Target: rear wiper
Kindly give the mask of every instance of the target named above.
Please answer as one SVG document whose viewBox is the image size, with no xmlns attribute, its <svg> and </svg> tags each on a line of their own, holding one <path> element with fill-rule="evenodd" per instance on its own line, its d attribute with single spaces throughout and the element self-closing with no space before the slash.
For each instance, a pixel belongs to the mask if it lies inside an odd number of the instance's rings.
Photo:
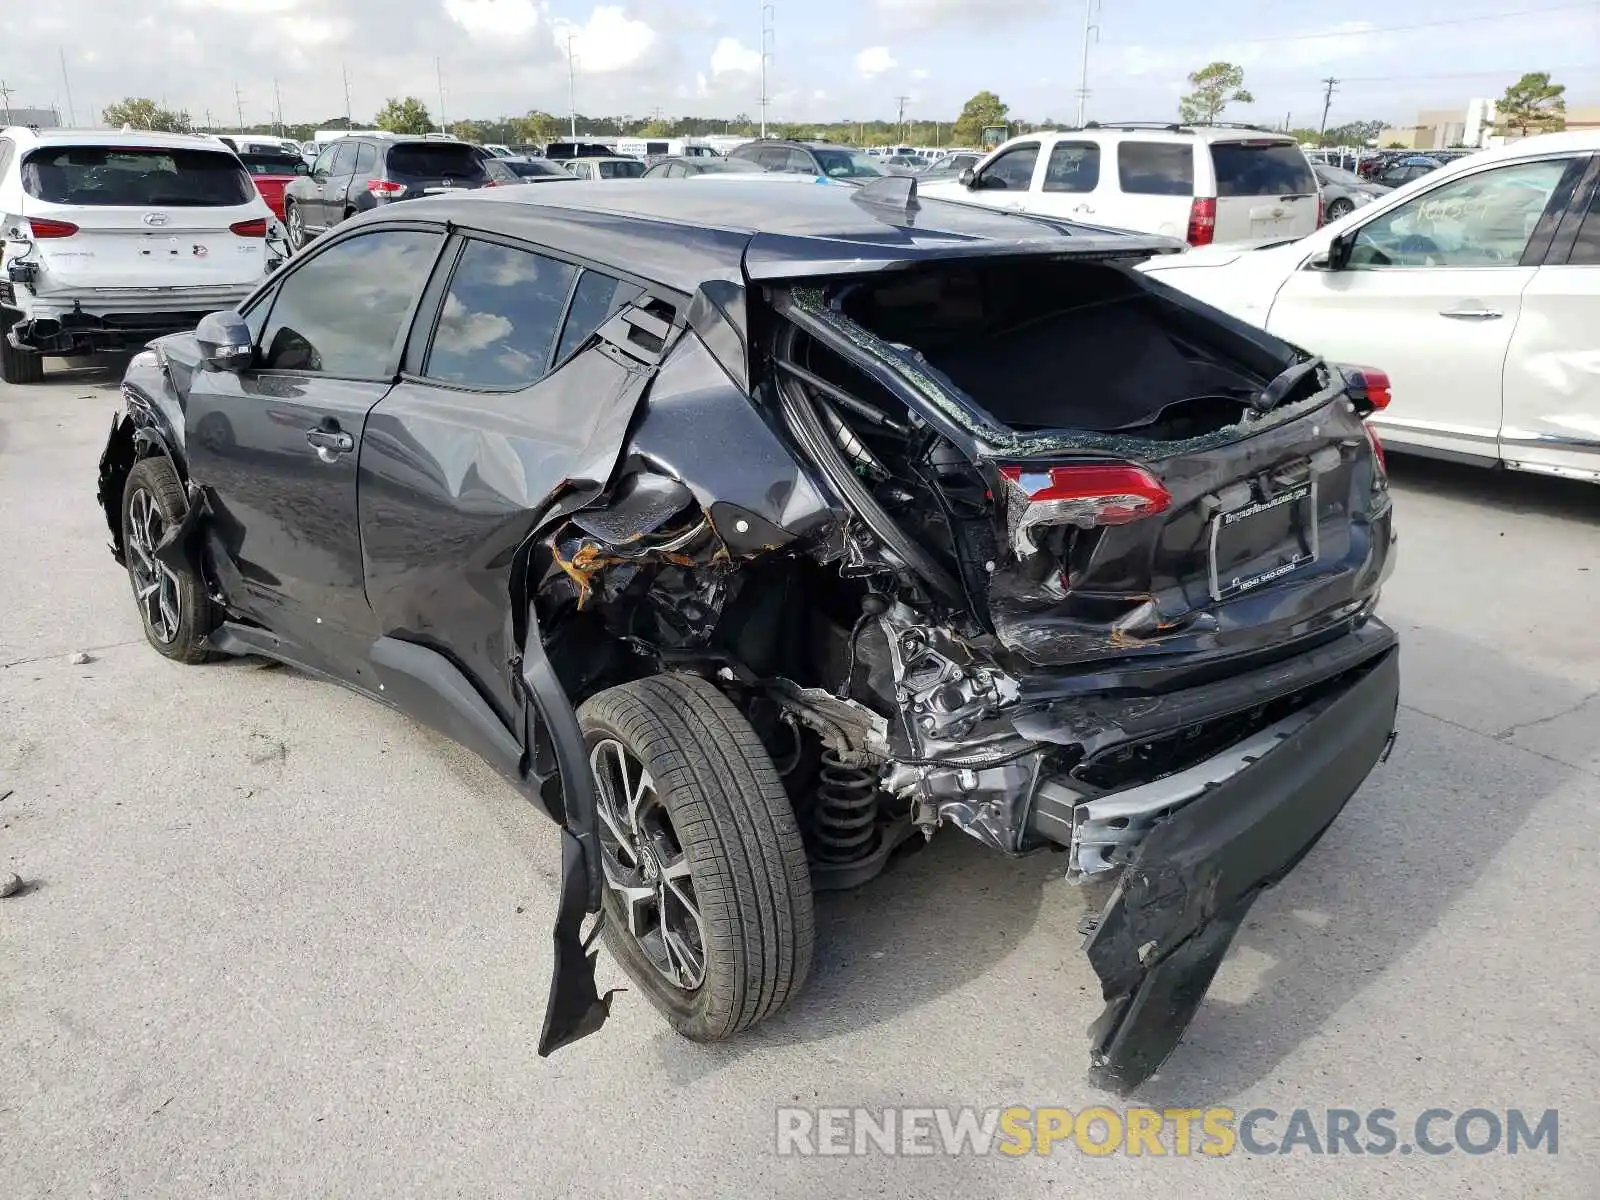
<svg viewBox="0 0 1600 1200">
<path fill-rule="evenodd" d="M 1260 414 L 1269 412 L 1285 400 L 1288 396 L 1308 375 L 1324 365 L 1322 357 L 1312 357 L 1289 366 L 1252 398 L 1251 404 Z"/>
</svg>

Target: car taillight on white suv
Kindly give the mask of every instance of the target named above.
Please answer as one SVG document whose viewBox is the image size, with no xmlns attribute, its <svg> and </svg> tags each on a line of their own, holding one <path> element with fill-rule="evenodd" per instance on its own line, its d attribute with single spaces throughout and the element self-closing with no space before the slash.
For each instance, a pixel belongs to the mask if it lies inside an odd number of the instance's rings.
<svg viewBox="0 0 1600 1200">
<path fill-rule="evenodd" d="M 1190 246 L 1204 246 L 1212 243 L 1215 233 L 1217 214 L 1215 198 L 1197 198 L 1192 201 L 1186 240 Z"/>
</svg>

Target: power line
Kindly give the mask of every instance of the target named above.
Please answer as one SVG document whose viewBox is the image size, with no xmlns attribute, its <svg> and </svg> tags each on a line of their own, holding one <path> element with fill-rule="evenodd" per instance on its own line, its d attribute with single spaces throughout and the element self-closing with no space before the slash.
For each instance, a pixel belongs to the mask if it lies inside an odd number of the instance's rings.
<svg viewBox="0 0 1600 1200">
<path fill-rule="evenodd" d="M 1462 17 L 1397 26 L 1350 29 L 1304 34 L 1278 35 L 1250 38 L 1229 38 L 1229 44 L 1255 44 L 1359 37 L 1375 34 L 1404 32 L 1474 23 L 1496 21 L 1535 15 L 1581 10 L 1600 11 L 1600 4 L 1589 2 Z M 1140 48 L 1193 48 L 1193 43 L 1160 43 L 1140 42 L 1119 45 L 1136 45 Z"/>
</svg>

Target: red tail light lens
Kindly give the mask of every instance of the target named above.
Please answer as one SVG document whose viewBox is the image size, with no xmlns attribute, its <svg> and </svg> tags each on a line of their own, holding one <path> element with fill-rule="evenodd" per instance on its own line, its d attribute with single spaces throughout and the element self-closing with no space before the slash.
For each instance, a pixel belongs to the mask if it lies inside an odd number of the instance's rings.
<svg viewBox="0 0 1600 1200">
<path fill-rule="evenodd" d="M 1192 246 L 1202 246 L 1211 244 L 1214 238 L 1216 222 L 1216 200 L 1212 198 L 1195 198 L 1192 202 L 1187 233 L 1187 241 Z"/>
<path fill-rule="evenodd" d="M 367 182 L 367 190 L 374 195 L 385 197 L 394 197 L 402 195 L 406 190 L 406 185 L 397 182 L 379 179 L 372 179 Z"/>
<path fill-rule="evenodd" d="M 79 232 L 79 226 L 70 222 L 35 218 L 29 218 L 29 224 L 34 239 L 55 239 L 71 237 Z"/>
<path fill-rule="evenodd" d="M 1022 465 L 1001 466 L 1000 473 L 1003 479 L 1026 499 L 1031 514 L 1026 524 L 1065 523 L 1087 528 L 1126 524 L 1167 510 L 1173 498 L 1164 486 L 1145 469 L 1127 464 L 1095 464 L 1078 466 L 1037 467 Z M 1049 506 L 1035 512 L 1036 507 Z"/>
<path fill-rule="evenodd" d="M 266 238 L 268 224 L 265 217 L 233 223 L 230 227 L 231 232 L 240 237 L 253 238 Z"/>
</svg>

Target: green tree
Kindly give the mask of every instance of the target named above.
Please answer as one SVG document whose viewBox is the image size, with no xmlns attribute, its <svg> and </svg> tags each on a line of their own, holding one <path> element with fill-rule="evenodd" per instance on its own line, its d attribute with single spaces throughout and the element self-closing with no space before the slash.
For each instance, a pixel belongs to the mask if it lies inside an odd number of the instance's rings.
<svg viewBox="0 0 1600 1200">
<path fill-rule="evenodd" d="M 188 112 L 163 109 L 150 99 L 129 97 L 118 103 L 107 106 L 102 113 L 103 120 L 108 126 L 119 127 L 127 125 L 135 129 L 154 131 L 186 133 L 191 131 L 193 127 Z"/>
<path fill-rule="evenodd" d="M 1188 76 L 1188 81 L 1194 91 L 1180 98 L 1180 119 L 1187 123 L 1214 123 L 1228 105 L 1235 103 L 1253 103 L 1253 96 L 1243 88 L 1244 73 L 1242 67 L 1221 61 L 1211 63 Z"/>
<path fill-rule="evenodd" d="M 1565 85 L 1552 84 L 1549 72 L 1528 72 L 1515 83 L 1509 86 L 1496 106 L 1497 127 L 1503 133 L 1515 132 L 1525 138 L 1531 132 L 1539 133 L 1558 131 L 1565 128 Z"/>
<path fill-rule="evenodd" d="M 390 132 L 406 134 L 422 134 L 430 132 L 433 127 L 429 113 L 422 101 L 414 97 L 408 96 L 401 99 L 389 98 L 377 114 L 376 121 L 378 128 Z"/>
<path fill-rule="evenodd" d="M 655 119 L 644 124 L 638 131 L 638 136 L 646 138 L 661 138 L 670 136 L 673 132 L 673 123 L 660 119 Z"/>
<path fill-rule="evenodd" d="M 1386 121 L 1376 119 L 1346 122 L 1327 131 L 1325 136 L 1327 145 L 1364 146 L 1375 141 L 1388 125 Z"/>
<path fill-rule="evenodd" d="M 553 115 L 539 110 L 532 110 L 523 117 L 516 119 L 513 123 L 517 130 L 516 141 L 521 144 L 542 145 L 556 138 L 561 125 Z"/>
<path fill-rule="evenodd" d="M 472 120 L 458 120 L 450 125 L 448 131 L 452 136 L 460 140 L 480 144 L 491 139 L 487 135 L 484 123 Z"/>
<path fill-rule="evenodd" d="M 951 139 L 953 144 L 976 146 L 980 144 L 984 127 L 1006 125 L 1009 108 L 993 91 L 984 90 L 976 94 L 966 102 L 952 128 Z"/>
</svg>

